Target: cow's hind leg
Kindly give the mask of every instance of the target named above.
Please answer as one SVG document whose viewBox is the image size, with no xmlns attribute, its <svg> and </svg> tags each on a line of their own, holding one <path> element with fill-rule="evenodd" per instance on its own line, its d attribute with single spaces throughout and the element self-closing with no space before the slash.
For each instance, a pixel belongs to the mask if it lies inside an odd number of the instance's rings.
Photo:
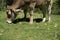
<svg viewBox="0 0 60 40">
<path fill-rule="evenodd" d="M 42 8 L 43 18 L 42 22 L 45 22 L 46 20 L 46 6 L 45 5 L 41 7 L 44 7 Z"/>
<path fill-rule="evenodd" d="M 27 9 L 24 9 L 23 13 L 24 11 L 24 17 L 22 18 L 26 19 L 27 11 Z"/>
<path fill-rule="evenodd" d="M 33 2 L 32 2 L 29 7 L 30 7 L 30 24 L 34 23 L 33 22 L 33 11 L 35 7 L 35 4 L 37 3 Z"/>
<path fill-rule="evenodd" d="M 50 23 L 51 19 L 51 12 L 52 4 L 52 0 L 48 1 L 48 20 Z"/>
</svg>

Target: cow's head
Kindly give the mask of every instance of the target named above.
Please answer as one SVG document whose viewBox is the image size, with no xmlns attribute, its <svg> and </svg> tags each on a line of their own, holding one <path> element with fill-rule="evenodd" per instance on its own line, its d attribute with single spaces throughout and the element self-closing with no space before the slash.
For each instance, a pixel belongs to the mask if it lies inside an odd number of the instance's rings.
<svg viewBox="0 0 60 40">
<path fill-rule="evenodd" d="M 12 23 L 14 20 L 16 16 L 16 14 L 13 10 L 9 9 L 8 11 L 7 9 L 7 23 Z"/>
</svg>

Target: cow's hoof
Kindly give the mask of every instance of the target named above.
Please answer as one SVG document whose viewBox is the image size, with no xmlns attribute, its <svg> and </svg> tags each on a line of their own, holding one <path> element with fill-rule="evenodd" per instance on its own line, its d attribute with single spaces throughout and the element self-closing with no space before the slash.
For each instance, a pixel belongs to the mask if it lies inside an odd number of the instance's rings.
<svg viewBox="0 0 60 40">
<path fill-rule="evenodd" d="M 30 24 L 33 24 L 33 22 L 30 22 Z"/>
<path fill-rule="evenodd" d="M 46 20 L 46 18 L 43 18 L 42 22 L 45 22 Z"/>
<path fill-rule="evenodd" d="M 48 22 L 51 22 L 51 20 L 48 20 Z"/>
<path fill-rule="evenodd" d="M 7 19 L 7 23 L 11 24 L 12 22 L 13 21 L 8 21 Z"/>
</svg>

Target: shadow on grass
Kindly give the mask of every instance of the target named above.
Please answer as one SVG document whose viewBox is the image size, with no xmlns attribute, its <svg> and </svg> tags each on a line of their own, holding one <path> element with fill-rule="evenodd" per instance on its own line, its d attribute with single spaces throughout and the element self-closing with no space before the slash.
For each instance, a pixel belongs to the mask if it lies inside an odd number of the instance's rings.
<svg viewBox="0 0 60 40">
<path fill-rule="evenodd" d="M 29 22 L 29 18 L 19 18 L 15 20 L 14 21 L 13 23 L 15 24 L 21 22 Z M 37 21 L 35 22 L 39 23 L 43 20 L 40 18 L 36 18 L 38 19 L 33 19 L 33 21 Z"/>
</svg>

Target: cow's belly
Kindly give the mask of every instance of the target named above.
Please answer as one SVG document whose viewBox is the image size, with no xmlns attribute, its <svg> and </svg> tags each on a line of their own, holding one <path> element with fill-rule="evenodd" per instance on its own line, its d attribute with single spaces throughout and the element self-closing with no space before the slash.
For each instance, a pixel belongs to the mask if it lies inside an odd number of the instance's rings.
<svg viewBox="0 0 60 40">
<path fill-rule="evenodd" d="M 46 0 L 37 0 L 36 6 L 37 5 L 41 5 L 46 3 Z"/>
</svg>

